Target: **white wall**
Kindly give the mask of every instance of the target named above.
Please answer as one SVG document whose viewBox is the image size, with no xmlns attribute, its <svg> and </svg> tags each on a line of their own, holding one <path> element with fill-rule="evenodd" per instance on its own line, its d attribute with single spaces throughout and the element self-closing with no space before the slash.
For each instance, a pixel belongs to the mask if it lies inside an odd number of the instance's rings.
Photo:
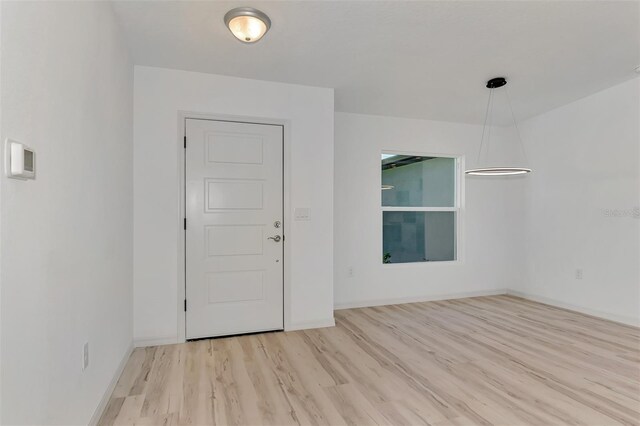
<svg viewBox="0 0 640 426">
<path fill-rule="evenodd" d="M 178 340 L 179 290 L 179 249 L 183 236 L 180 210 L 179 163 L 180 158 L 178 120 L 179 111 L 287 120 L 291 146 L 289 157 L 291 168 L 288 198 L 292 207 L 307 207 L 311 209 L 311 222 L 290 222 L 290 232 L 286 239 L 291 257 L 286 259 L 291 286 L 291 307 L 288 327 L 294 328 L 333 323 L 333 287 L 333 90 L 165 69 L 135 66 L 134 111 L 135 116 L 134 135 L 134 337 L 142 343 L 173 342 Z"/>
<path fill-rule="evenodd" d="M 133 68 L 108 2 L 3 2 L 2 6 L 2 100 L 2 139 L 9 137 L 28 144 L 36 150 L 37 180 L 24 182 L 1 177 L 1 315 L 2 424 L 88 424 L 132 343 L 132 114 Z M 90 365 L 82 372 L 82 346 L 87 340 L 90 345 Z"/>
<path fill-rule="evenodd" d="M 526 280 L 517 281 L 516 291 L 546 301 L 632 324 L 640 324 L 640 221 L 638 209 L 640 205 L 640 78 L 629 81 L 521 123 L 520 127 L 534 172 L 527 178 L 525 191 L 527 207 L 526 226 Z M 579 268 L 583 270 L 583 280 L 577 280 L 574 275 Z M 617 210 L 619 216 L 606 214 Z"/>
<path fill-rule="evenodd" d="M 421 120 L 341 113 L 335 113 L 335 234 L 334 255 L 335 303 L 337 307 L 370 305 L 405 301 L 501 292 L 512 285 L 522 269 L 522 253 L 515 250 L 522 220 L 521 209 L 518 200 L 523 179 L 468 177 L 465 182 L 463 246 L 460 250 L 461 262 L 439 262 L 383 265 L 381 261 L 382 254 L 381 177 L 380 155 L 382 150 L 466 156 L 467 166 L 474 166 L 482 131 L 480 126 Z M 501 129 L 494 129 L 495 141 L 501 141 Z M 353 268 L 353 276 L 349 276 L 349 268 Z"/>
</svg>

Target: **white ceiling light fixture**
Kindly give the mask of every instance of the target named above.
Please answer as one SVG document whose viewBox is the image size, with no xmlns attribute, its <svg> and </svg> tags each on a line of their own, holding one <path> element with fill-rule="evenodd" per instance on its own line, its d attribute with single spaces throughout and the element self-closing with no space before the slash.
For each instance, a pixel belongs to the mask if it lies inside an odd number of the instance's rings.
<svg viewBox="0 0 640 426">
<path fill-rule="evenodd" d="M 486 176 L 499 176 L 518 175 L 530 173 L 532 170 L 526 167 L 506 166 L 498 166 L 495 164 L 491 164 L 491 159 L 487 158 L 487 164 L 481 164 L 480 160 L 483 153 L 483 148 L 486 144 L 486 153 L 485 157 L 488 157 L 490 130 L 487 133 L 487 122 L 491 126 L 492 121 L 490 120 L 493 109 L 493 104 L 494 90 L 500 88 L 506 86 L 507 82 L 504 77 L 499 77 L 491 79 L 487 82 L 486 87 L 490 89 L 489 99 L 487 105 L 480 147 L 478 154 L 478 167 L 466 170 L 465 174 L 469 175 Z M 503 89 L 507 95 L 507 102 L 513 120 L 513 124 L 517 132 L 517 136 L 525 162 L 526 158 L 522 141 L 507 91 L 506 87 Z M 487 141 L 485 145 L 485 134 Z"/>
<path fill-rule="evenodd" d="M 238 7 L 227 12 L 224 18 L 225 24 L 237 39 L 244 43 L 253 43 L 259 41 L 267 32 L 270 28 L 271 24 L 270 18 L 263 12 L 254 8 L 248 7 Z"/>
</svg>

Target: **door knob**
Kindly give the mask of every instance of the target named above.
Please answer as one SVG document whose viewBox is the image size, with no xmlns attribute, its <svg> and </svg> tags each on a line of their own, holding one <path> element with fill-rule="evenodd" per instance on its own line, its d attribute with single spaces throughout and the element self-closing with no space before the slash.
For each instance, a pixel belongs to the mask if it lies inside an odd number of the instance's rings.
<svg viewBox="0 0 640 426">
<path fill-rule="evenodd" d="M 276 242 L 280 242 L 281 240 L 281 236 L 277 235 L 276 236 L 268 237 L 268 239 L 271 239 L 275 241 Z"/>
</svg>

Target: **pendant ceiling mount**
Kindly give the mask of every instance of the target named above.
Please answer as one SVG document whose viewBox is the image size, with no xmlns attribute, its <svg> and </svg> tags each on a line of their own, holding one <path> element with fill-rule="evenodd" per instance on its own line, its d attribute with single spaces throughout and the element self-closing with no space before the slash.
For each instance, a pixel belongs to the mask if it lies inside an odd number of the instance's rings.
<svg viewBox="0 0 640 426">
<path fill-rule="evenodd" d="M 466 175 L 487 176 L 499 176 L 520 175 L 532 172 L 531 168 L 520 166 L 507 166 L 496 164 L 492 164 L 490 158 L 486 158 L 484 163 L 481 158 L 485 144 L 485 134 L 486 136 L 486 150 L 485 157 L 489 157 L 489 146 L 492 123 L 493 102 L 495 89 L 504 87 L 511 116 L 513 120 L 513 125 L 516 129 L 518 142 L 520 145 L 524 161 L 526 162 L 526 156 L 513 110 L 506 89 L 507 80 L 503 77 L 496 77 L 487 81 L 486 86 L 490 91 L 484 123 L 480 147 L 478 154 L 477 167 L 465 171 Z"/>
<path fill-rule="evenodd" d="M 506 85 L 507 83 L 506 79 L 503 77 L 497 77 L 491 79 L 486 83 L 486 87 L 490 89 L 498 88 Z"/>
</svg>

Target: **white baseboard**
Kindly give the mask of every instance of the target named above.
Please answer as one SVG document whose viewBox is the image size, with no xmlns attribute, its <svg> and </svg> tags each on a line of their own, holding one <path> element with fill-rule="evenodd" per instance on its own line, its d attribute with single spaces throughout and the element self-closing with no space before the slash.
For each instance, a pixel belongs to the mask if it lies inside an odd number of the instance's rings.
<svg viewBox="0 0 640 426">
<path fill-rule="evenodd" d="M 330 318 L 312 321 L 308 321 L 289 324 L 285 329 L 285 331 L 289 331 L 318 328 L 333 327 L 335 326 L 335 321 L 333 317 Z"/>
<path fill-rule="evenodd" d="M 631 326 L 640 327 L 640 318 L 628 317 L 583 307 L 581 306 L 570 304 L 550 298 L 539 296 L 524 292 L 513 290 L 508 290 L 507 294 L 529 300 L 577 312 L 591 316 Z"/>
<path fill-rule="evenodd" d="M 489 296 L 507 294 L 507 289 L 498 289 L 496 290 L 492 290 L 472 292 L 466 292 L 445 294 L 399 298 L 380 299 L 363 301 L 358 301 L 338 303 L 334 304 L 334 310 L 368 307 L 399 304 L 444 300 L 467 298 L 472 297 Z"/>
<path fill-rule="evenodd" d="M 107 406 L 111 396 L 124 369 L 134 349 L 133 344 L 130 344 L 119 364 L 109 384 L 102 397 L 89 422 L 89 426 L 93 426 L 97 425 L 103 413 Z"/>
<path fill-rule="evenodd" d="M 170 336 L 166 337 L 162 337 L 146 338 L 134 339 L 134 347 L 138 348 L 141 347 L 157 346 L 164 345 L 168 345 L 172 344 L 183 343 L 178 341 L 176 336 Z"/>
</svg>

